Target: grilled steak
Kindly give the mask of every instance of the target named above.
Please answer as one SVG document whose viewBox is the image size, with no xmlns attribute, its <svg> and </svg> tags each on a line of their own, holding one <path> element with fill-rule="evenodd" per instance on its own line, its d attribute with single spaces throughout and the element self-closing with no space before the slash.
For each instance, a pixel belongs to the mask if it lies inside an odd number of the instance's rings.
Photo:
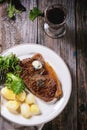
<svg viewBox="0 0 87 130">
<path fill-rule="evenodd" d="M 47 102 L 51 101 L 55 98 L 59 99 L 62 95 L 62 91 L 60 82 L 56 76 L 56 75 L 52 67 L 46 62 L 45 61 L 41 54 L 38 53 L 33 56 L 33 57 L 25 59 L 21 61 L 20 65 L 22 68 L 21 77 L 29 90 L 35 95 L 41 99 Z"/>
</svg>

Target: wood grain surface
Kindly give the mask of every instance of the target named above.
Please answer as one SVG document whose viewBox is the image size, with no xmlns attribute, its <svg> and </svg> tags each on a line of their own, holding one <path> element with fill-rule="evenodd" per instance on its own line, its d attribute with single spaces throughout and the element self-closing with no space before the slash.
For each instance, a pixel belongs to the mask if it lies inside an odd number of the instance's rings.
<svg viewBox="0 0 87 130">
<path fill-rule="evenodd" d="M 48 47 L 53 50 L 59 55 L 61 56 L 69 68 L 72 78 L 72 91 L 70 99 L 67 105 L 61 114 L 53 120 L 45 124 L 45 125 L 42 130 L 87 130 L 87 42 L 86 38 L 87 34 L 87 4 L 86 0 L 81 1 L 77 0 L 27 0 L 23 0 L 23 3 L 27 9 L 27 11 L 17 15 L 15 21 L 9 20 L 5 11 L 7 7 L 7 4 L 0 5 L 0 52 L 15 45 L 26 43 L 31 43 L 40 44 Z M 46 7 L 52 4 L 60 4 L 64 5 L 67 9 L 68 11 L 66 25 L 67 23 L 66 30 L 66 35 L 63 37 L 59 39 L 53 39 L 47 36 L 44 31 L 42 26 L 45 18 L 39 17 L 33 22 L 32 23 L 29 19 L 29 10 L 33 8 L 33 7 L 37 7 L 42 10 L 42 13 Z M 6 120 L 1 117 L 0 118 L 0 130 L 37 130 L 33 127 L 25 127 L 17 125 Z"/>
<path fill-rule="evenodd" d="M 86 45 L 87 41 L 87 1 L 85 0 L 81 1 L 77 0 L 76 9 L 76 21 L 77 19 L 76 23 L 77 21 L 76 28 L 77 33 L 76 37 L 77 51 L 77 73 L 78 89 L 78 129 L 81 130 L 87 130 L 87 43 Z"/>
</svg>

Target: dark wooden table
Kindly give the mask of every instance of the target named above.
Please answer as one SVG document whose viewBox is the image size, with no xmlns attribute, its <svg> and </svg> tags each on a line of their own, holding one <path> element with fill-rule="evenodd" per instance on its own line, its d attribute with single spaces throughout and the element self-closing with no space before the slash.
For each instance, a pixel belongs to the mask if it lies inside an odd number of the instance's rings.
<svg viewBox="0 0 87 130">
<path fill-rule="evenodd" d="M 53 120 L 48 123 L 44 126 L 43 130 L 87 130 L 87 0 L 23 0 L 23 3 L 27 9 L 27 11 L 17 15 L 16 17 L 16 21 L 9 20 L 7 17 L 6 12 L 7 4 L 0 5 L 0 51 L 2 51 L 15 45 L 26 43 L 31 43 L 40 44 L 48 47 L 55 51 L 57 54 L 61 56 L 68 66 L 70 70 L 72 78 L 72 91 L 70 99 L 66 107 L 60 115 Z M 43 31 L 41 27 L 41 18 L 36 19 L 34 22 L 31 22 L 28 17 L 28 14 L 29 10 L 36 6 L 37 7 L 43 11 L 48 5 L 55 4 L 53 3 L 58 3 L 62 4 L 68 9 L 67 24 L 67 32 L 65 36 L 59 39 L 53 39 L 48 37 Z M 25 126 L 23 127 L 17 126 L 10 122 L 0 117 L 0 130 L 30 130 L 30 128 Z M 34 130 L 34 128 L 31 128 L 31 130 Z"/>
</svg>

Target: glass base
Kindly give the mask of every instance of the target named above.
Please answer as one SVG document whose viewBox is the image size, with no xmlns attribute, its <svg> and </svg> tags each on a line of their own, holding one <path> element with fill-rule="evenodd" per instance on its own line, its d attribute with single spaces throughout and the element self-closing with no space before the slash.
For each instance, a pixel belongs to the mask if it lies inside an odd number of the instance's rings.
<svg viewBox="0 0 87 130">
<path fill-rule="evenodd" d="M 58 30 L 50 28 L 48 24 L 46 23 L 44 23 L 44 27 L 43 27 L 46 34 L 50 37 L 55 39 L 60 38 L 65 35 L 66 31 L 65 25 L 64 25 L 60 28 Z"/>
</svg>

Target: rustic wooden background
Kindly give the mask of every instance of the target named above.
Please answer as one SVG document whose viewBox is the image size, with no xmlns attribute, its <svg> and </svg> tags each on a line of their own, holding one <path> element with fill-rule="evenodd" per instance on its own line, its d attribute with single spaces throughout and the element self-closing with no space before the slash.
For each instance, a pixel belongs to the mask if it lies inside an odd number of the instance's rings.
<svg viewBox="0 0 87 130">
<path fill-rule="evenodd" d="M 27 9 L 27 11 L 17 15 L 15 21 L 9 20 L 6 13 L 7 4 L 5 3 L 2 5 L 0 5 L 0 52 L 15 45 L 26 43 L 30 43 L 41 44 L 50 48 L 53 50 L 64 59 L 70 70 L 72 77 L 72 93 L 69 101 L 66 107 L 62 113 L 55 119 L 51 121 L 44 126 L 43 130 L 87 130 L 87 0 L 23 0 L 23 3 Z M 67 24 L 67 32 L 65 36 L 59 39 L 54 39 L 50 38 L 44 33 L 42 28 L 41 26 L 42 20 L 40 17 L 33 22 L 30 21 L 28 17 L 29 13 L 29 10 L 33 8 L 33 7 L 37 7 L 43 11 L 48 5 L 55 4 L 53 3 L 58 3 L 62 4 L 68 9 Z M 35 130 L 35 128 L 31 127 L 32 128 L 26 127 L 22 127 L 14 124 L 0 117 L 0 130 Z"/>
</svg>

